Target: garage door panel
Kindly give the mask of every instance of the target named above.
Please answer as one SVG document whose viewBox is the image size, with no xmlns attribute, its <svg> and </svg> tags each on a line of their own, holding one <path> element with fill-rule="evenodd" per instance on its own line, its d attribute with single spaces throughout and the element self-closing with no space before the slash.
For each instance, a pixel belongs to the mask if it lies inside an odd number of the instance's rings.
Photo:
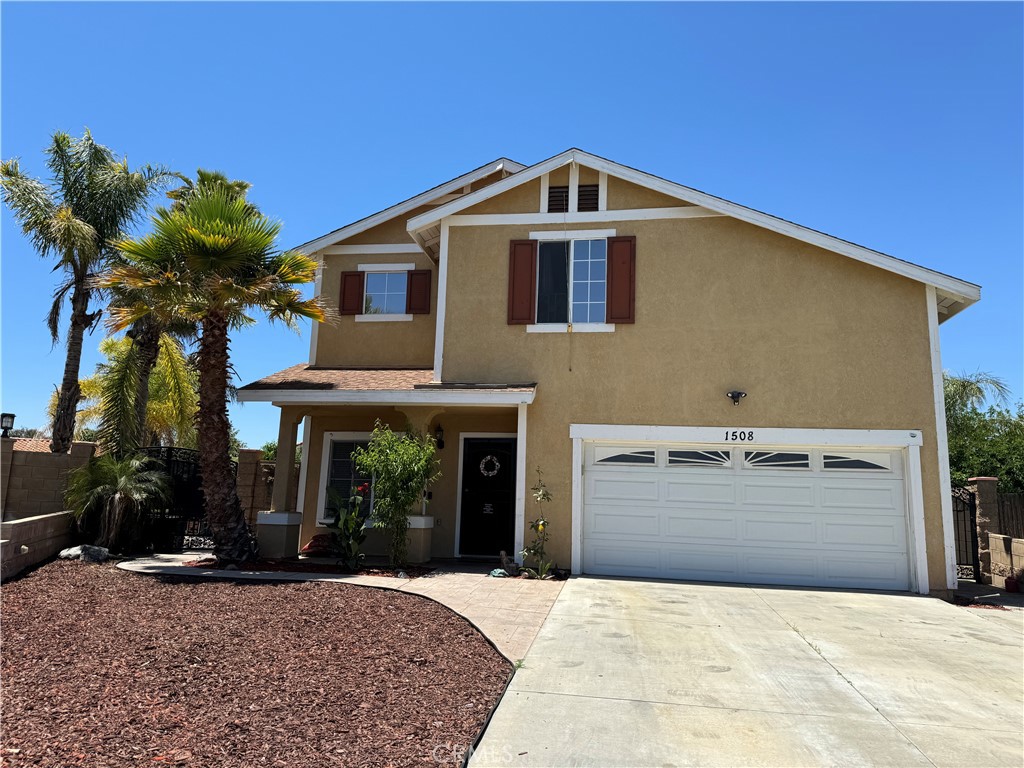
<svg viewBox="0 0 1024 768">
<path fill-rule="evenodd" d="M 670 502 L 684 502 L 704 504 L 731 504 L 736 502 L 736 487 L 732 477 L 722 480 L 712 481 L 695 478 L 691 481 L 681 480 L 670 480 L 664 481 L 665 489 L 664 498 Z"/>
<path fill-rule="evenodd" d="M 759 518 L 746 520 L 743 529 L 743 543 L 755 545 L 762 544 L 773 546 L 797 543 L 813 544 L 818 542 L 818 528 L 817 521 L 812 518 L 793 520 Z"/>
<path fill-rule="evenodd" d="M 641 547 L 634 545 L 623 545 L 617 542 L 592 542 L 585 548 L 585 554 L 588 564 L 588 573 L 599 575 L 616 575 L 650 577 L 658 577 L 661 573 L 661 547 Z"/>
<path fill-rule="evenodd" d="M 646 508 L 634 507 L 613 507 L 597 506 L 592 509 L 592 524 L 590 531 L 595 534 L 619 534 L 633 536 L 645 536 L 658 537 L 662 532 L 661 525 L 662 513 L 655 507 Z"/>
<path fill-rule="evenodd" d="M 742 502 L 746 504 L 774 505 L 788 507 L 815 507 L 814 485 L 809 482 L 805 483 L 799 483 L 779 481 L 740 480 Z"/>
<path fill-rule="evenodd" d="M 821 507 L 843 507 L 853 509 L 869 509 L 894 510 L 901 506 L 901 499 L 897 499 L 897 492 L 898 486 L 896 482 L 887 485 L 846 483 L 842 484 L 834 484 L 826 482 L 821 485 L 822 495 Z"/>
<path fill-rule="evenodd" d="M 603 500 L 616 500 L 627 501 L 642 500 L 657 501 L 659 497 L 659 485 L 657 477 L 630 479 L 612 476 L 595 476 L 590 486 L 589 498 L 599 502 Z"/>
<path fill-rule="evenodd" d="M 738 555 L 729 552 L 709 553 L 706 549 L 688 548 L 674 548 L 666 551 L 664 557 L 664 577 L 702 581 L 735 581 L 741 578 Z"/>
<path fill-rule="evenodd" d="M 666 536 L 692 540 L 714 540 L 731 541 L 737 537 L 738 529 L 738 522 L 735 516 L 718 515 L 714 516 L 704 516 L 697 514 L 687 514 L 679 511 L 669 510 L 664 513 L 665 524 L 664 529 Z"/>
<path fill-rule="evenodd" d="M 854 546 L 899 547 L 905 550 L 906 542 L 906 530 L 902 522 L 883 522 L 873 523 L 862 521 L 849 520 L 845 521 L 826 521 L 823 525 L 822 543 L 827 545 Z"/>
<path fill-rule="evenodd" d="M 854 587 L 858 586 L 871 585 L 884 589 L 904 589 L 907 581 L 905 559 L 899 556 L 883 557 L 832 557 L 824 558 L 824 568 L 826 579 L 836 586 Z"/>
</svg>

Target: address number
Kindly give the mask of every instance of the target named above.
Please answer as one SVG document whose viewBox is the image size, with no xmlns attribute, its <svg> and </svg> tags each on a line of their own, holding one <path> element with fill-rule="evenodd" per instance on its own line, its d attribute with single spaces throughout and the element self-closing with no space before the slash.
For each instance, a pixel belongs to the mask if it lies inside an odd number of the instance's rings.
<svg viewBox="0 0 1024 768">
<path fill-rule="evenodd" d="M 727 441 L 736 441 L 745 442 L 754 440 L 754 431 L 726 430 L 724 439 Z"/>
</svg>

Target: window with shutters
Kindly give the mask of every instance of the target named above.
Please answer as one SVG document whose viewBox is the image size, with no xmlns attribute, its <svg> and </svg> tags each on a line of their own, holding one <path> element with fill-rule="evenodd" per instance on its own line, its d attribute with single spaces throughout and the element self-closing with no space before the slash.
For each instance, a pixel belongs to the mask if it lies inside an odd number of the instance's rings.
<svg viewBox="0 0 1024 768">
<path fill-rule="evenodd" d="M 538 247 L 536 324 L 584 324 L 605 322 L 607 241 L 603 239 L 579 239 L 564 241 L 542 241 Z"/>
<path fill-rule="evenodd" d="M 416 314 L 429 314 L 431 310 L 431 298 L 432 272 L 428 270 L 416 270 L 413 264 L 370 264 L 359 266 L 359 270 L 341 273 L 340 315 L 355 315 L 356 321 L 380 321 L 411 320 Z"/>
</svg>

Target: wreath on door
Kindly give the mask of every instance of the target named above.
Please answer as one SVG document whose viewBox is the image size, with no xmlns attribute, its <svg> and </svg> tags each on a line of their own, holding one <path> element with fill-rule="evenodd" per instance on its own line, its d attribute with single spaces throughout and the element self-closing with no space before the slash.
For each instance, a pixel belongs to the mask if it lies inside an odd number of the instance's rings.
<svg viewBox="0 0 1024 768">
<path fill-rule="evenodd" d="M 495 456 L 491 455 L 488 455 L 481 460 L 479 467 L 482 475 L 488 477 L 492 477 L 496 475 L 500 469 L 500 464 Z"/>
</svg>

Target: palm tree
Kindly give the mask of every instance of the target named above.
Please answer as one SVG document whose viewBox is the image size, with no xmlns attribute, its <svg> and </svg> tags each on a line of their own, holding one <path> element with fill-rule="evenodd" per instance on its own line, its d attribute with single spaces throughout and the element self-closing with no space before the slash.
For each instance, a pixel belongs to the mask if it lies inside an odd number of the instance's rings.
<svg viewBox="0 0 1024 768">
<path fill-rule="evenodd" d="M 110 453 L 90 459 L 85 465 L 69 473 L 65 502 L 80 526 L 88 529 L 93 528 L 98 515 L 99 531 L 95 544 L 117 551 L 129 551 L 139 544 L 141 523 L 146 513 L 168 498 L 169 486 L 167 475 L 158 469 L 152 460 L 138 454 L 121 459 Z"/>
<path fill-rule="evenodd" d="M 281 225 L 256 211 L 245 199 L 214 186 L 200 188 L 177 208 L 159 208 L 153 218 L 153 232 L 145 237 L 118 243 L 124 259 L 101 280 L 105 288 L 131 290 L 147 298 L 130 305 L 110 307 L 110 329 L 122 331 L 146 316 L 162 323 L 180 320 L 196 323 L 200 329 L 198 356 L 199 384 L 198 440 L 206 511 L 219 560 L 237 563 L 254 559 L 258 551 L 248 528 L 237 496 L 229 452 L 230 426 L 227 413 L 230 330 L 255 323 L 248 313 L 257 309 L 291 326 L 299 316 L 323 322 L 326 312 L 319 298 L 304 299 L 296 286 L 314 281 L 317 263 L 302 253 L 275 251 L 275 244 Z"/>
<path fill-rule="evenodd" d="M 54 257 L 65 278 L 56 290 L 47 321 L 54 345 L 59 339 L 60 317 L 64 303 L 70 298 L 71 311 L 64 371 L 52 427 L 51 452 L 66 453 L 74 436 L 76 411 L 80 395 L 79 372 L 84 333 L 95 326 L 101 316 L 101 311 L 89 311 L 95 289 L 91 281 L 112 253 L 112 243 L 124 236 L 125 230 L 141 212 L 149 195 L 169 179 L 167 171 L 146 165 L 132 171 L 125 160 L 118 161 L 111 150 L 95 142 L 88 129 L 79 140 L 64 133 L 55 133 L 46 152 L 52 183 L 48 185 L 23 173 L 17 159 L 0 163 L 0 188 L 4 200 L 41 256 Z"/>
<path fill-rule="evenodd" d="M 140 350 L 135 341 L 125 338 L 108 337 L 101 342 L 100 351 L 105 358 L 93 375 L 80 381 L 81 403 L 76 422 L 76 439 L 82 439 L 83 432 L 98 426 L 98 438 L 106 451 L 120 455 L 133 453 L 140 446 L 155 444 L 195 447 L 195 418 L 198 402 L 198 372 L 174 335 L 162 334 L 157 341 L 158 351 L 151 375 L 147 377 L 147 396 L 143 424 L 138 423 L 136 399 L 138 379 L 144 366 L 139 363 Z M 56 407 L 57 394 L 51 397 L 49 408 L 51 416 Z"/>
<path fill-rule="evenodd" d="M 972 374 L 966 373 L 954 374 L 947 371 L 943 373 L 943 387 L 947 418 L 951 415 L 960 413 L 972 408 L 980 408 L 990 397 L 997 402 L 1005 404 L 1010 394 L 1010 390 L 1003 380 L 989 373 L 978 371 Z"/>
</svg>

